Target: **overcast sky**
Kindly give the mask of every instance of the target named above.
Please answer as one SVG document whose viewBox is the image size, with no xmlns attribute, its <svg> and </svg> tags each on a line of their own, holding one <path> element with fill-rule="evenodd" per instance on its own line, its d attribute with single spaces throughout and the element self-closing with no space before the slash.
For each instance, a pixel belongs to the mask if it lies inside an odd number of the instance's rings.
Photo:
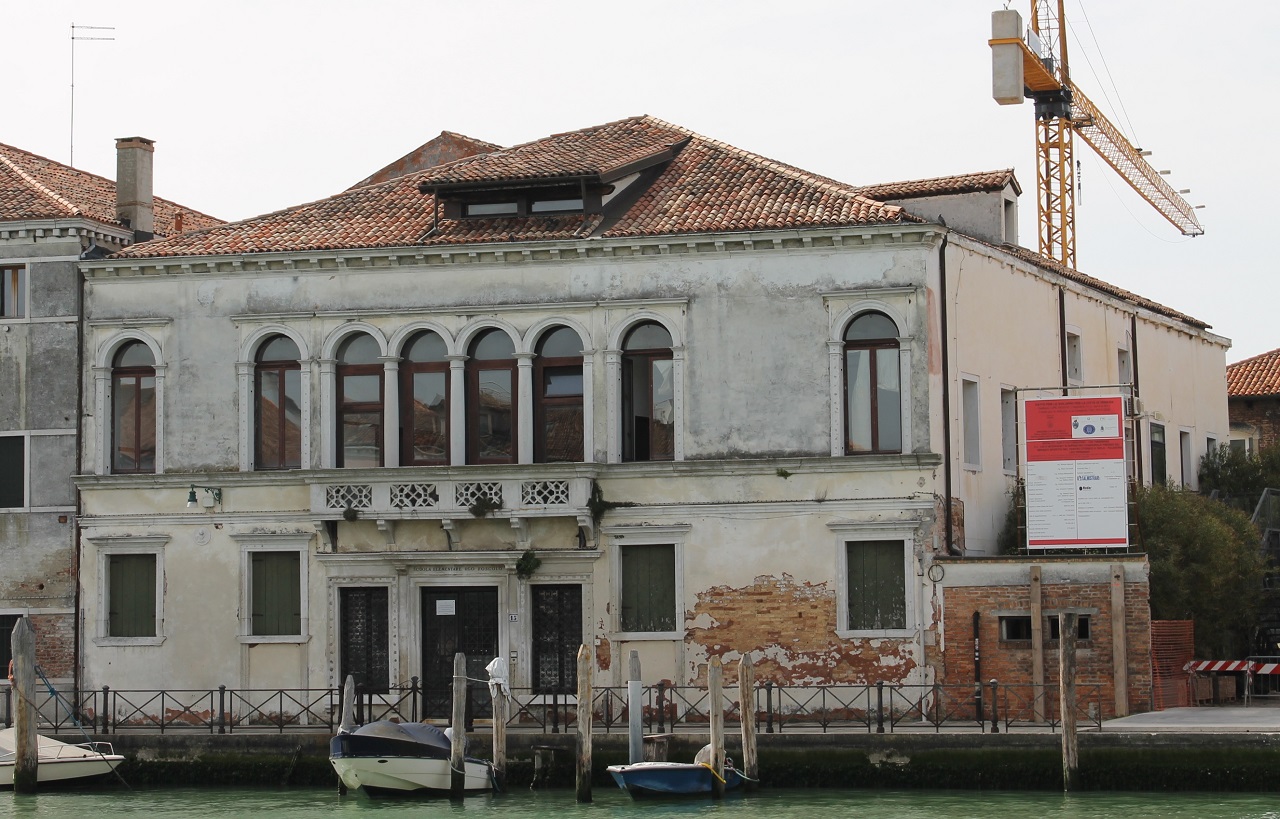
<svg viewBox="0 0 1280 819">
<path fill-rule="evenodd" d="M 638 114 L 651 114 L 721 141 L 849 183 L 865 184 L 1012 167 L 1022 184 L 1020 243 L 1036 247 L 1034 129 L 1031 105 L 999 107 L 990 97 L 990 16 L 1005 0 L 916 0 L 910 3 L 822 0 L 521 0 L 375 0 L 341 3 L 324 0 L 139 0 L 110 4 L 89 0 L 12 0 L 0 26 L 0 141 L 61 161 L 71 160 L 71 26 L 113 26 L 113 31 L 78 30 L 79 36 L 113 36 L 115 40 L 75 42 L 74 166 L 115 178 L 114 138 L 138 135 L 156 140 L 156 194 L 220 218 L 241 219 L 335 194 L 445 129 L 506 145 Z M 1066 0 L 1072 79 L 1179 188 L 1189 188 L 1206 234 L 1184 238 L 1077 139 L 1082 185 L 1077 214 L 1078 269 L 1202 319 L 1233 342 L 1229 362 L 1280 347 L 1272 221 L 1261 201 L 1280 182 L 1274 161 L 1280 4 L 1253 1 L 1220 8 L 1186 0 L 1154 3 Z M 1011 0 L 1026 18 L 1030 0 Z"/>
</svg>

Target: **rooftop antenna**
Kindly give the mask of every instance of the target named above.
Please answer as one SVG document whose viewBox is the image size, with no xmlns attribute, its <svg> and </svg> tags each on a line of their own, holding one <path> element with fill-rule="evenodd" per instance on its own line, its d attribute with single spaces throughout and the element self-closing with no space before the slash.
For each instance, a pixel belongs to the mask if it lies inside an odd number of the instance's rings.
<svg viewBox="0 0 1280 819">
<path fill-rule="evenodd" d="M 115 31 L 114 27 L 107 27 L 78 25 L 71 23 L 71 102 L 70 125 L 70 154 L 69 165 L 74 168 L 74 118 L 75 96 L 75 43 L 79 40 L 91 40 L 114 41 L 114 36 L 90 36 L 77 33 L 81 31 Z"/>
</svg>

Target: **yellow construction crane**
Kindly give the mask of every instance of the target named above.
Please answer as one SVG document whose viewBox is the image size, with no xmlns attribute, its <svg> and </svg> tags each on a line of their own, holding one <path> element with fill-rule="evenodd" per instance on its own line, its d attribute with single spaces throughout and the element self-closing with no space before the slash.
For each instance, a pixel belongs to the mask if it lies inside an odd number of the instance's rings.
<svg viewBox="0 0 1280 819">
<path fill-rule="evenodd" d="M 1017 11 L 1006 9 L 992 13 L 993 97 L 1001 104 L 1017 104 L 1030 97 L 1035 105 L 1037 137 L 1037 194 L 1039 253 L 1074 269 L 1076 265 L 1074 134 L 1091 146 L 1133 189 L 1185 235 L 1196 236 L 1204 232 L 1191 207 L 1144 158 L 1145 153 L 1131 144 L 1070 79 L 1063 0 L 1031 0 L 1031 25 L 1024 35 L 1022 19 Z"/>
</svg>

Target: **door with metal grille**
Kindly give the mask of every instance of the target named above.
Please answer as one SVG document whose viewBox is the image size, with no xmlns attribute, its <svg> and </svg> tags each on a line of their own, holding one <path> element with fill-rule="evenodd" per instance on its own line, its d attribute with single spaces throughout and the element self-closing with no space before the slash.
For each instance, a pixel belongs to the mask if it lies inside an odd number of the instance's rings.
<svg viewBox="0 0 1280 819">
<path fill-rule="evenodd" d="M 480 681 L 489 679 L 485 668 L 498 654 L 498 587 L 449 587 L 445 588 L 423 588 L 422 593 L 422 649 L 424 701 L 424 711 L 429 718 L 448 718 L 452 712 L 452 687 L 454 655 L 460 651 L 466 655 L 466 674 L 469 680 Z M 468 711 L 471 718 L 487 718 L 492 714 L 488 687 L 482 682 L 471 682 L 468 686 Z"/>
<path fill-rule="evenodd" d="M 387 693 L 389 685 L 388 592 L 386 587 L 351 587 L 339 589 L 340 623 L 340 684 L 344 683 L 348 675 L 353 677 L 359 692 L 372 693 Z"/>
<path fill-rule="evenodd" d="M 546 585 L 532 585 L 532 650 L 533 686 L 536 693 L 574 693 L 577 689 L 577 655 L 582 642 L 582 587 L 578 584 Z"/>
</svg>

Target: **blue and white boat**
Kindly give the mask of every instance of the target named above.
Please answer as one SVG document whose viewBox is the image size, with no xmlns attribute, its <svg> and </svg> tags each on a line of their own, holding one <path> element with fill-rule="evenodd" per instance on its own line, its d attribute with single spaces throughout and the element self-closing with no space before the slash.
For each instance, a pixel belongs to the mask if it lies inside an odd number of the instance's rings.
<svg viewBox="0 0 1280 819">
<path fill-rule="evenodd" d="M 714 780 L 720 778 L 709 763 L 709 745 L 700 752 L 693 763 L 663 762 L 644 762 L 610 766 L 606 768 L 617 784 L 634 798 L 657 796 L 674 796 L 708 794 L 712 792 Z M 725 790 L 737 788 L 742 784 L 742 777 L 733 765 L 732 760 L 726 758 L 723 781 Z"/>
</svg>

